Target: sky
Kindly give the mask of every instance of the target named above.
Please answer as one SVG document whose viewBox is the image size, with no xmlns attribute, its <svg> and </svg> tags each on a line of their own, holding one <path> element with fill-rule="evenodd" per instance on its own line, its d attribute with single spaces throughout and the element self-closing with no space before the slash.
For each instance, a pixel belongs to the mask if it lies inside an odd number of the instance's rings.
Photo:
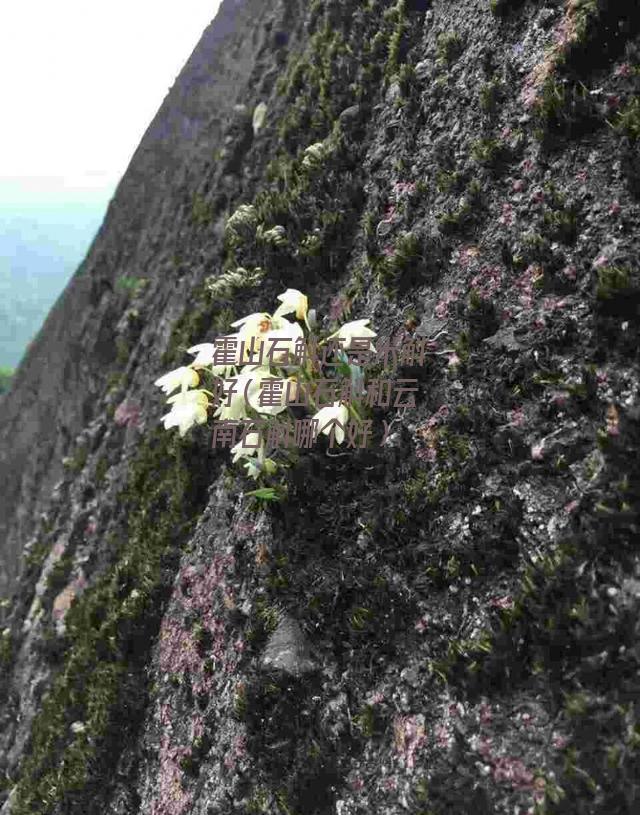
<svg viewBox="0 0 640 815">
<path fill-rule="evenodd" d="M 214 19 L 221 0 L 111 0 L 106 4 L 85 0 L 8 0 L 0 3 L 0 98 L 2 102 L 2 124 L 0 128 L 0 207 L 30 208 L 68 203 L 106 206 L 144 133 L 207 25 Z"/>
</svg>

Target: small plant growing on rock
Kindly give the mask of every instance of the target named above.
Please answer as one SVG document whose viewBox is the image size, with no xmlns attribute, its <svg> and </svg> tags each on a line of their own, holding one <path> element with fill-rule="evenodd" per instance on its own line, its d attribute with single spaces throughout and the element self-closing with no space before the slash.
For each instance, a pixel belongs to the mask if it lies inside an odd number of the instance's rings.
<svg viewBox="0 0 640 815">
<path fill-rule="evenodd" d="M 233 463 L 243 462 L 248 475 L 254 479 L 276 473 L 278 464 L 267 452 L 290 441 L 288 425 L 277 425 L 276 416 L 290 410 L 290 405 L 312 409 L 314 414 L 305 428 L 311 444 L 319 434 L 329 435 L 332 447 L 335 440 L 339 445 L 344 442 L 346 425 L 350 417 L 357 423 L 363 419 L 357 406 L 363 394 L 363 377 L 360 365 L 350 364 L 346 351 L 355 350 L 376 353 L 370 341 L 377 335 L 368 325 L 369 319 L 350 321 L 322 339 L 315 333 L 315 315 L 309 312 L 307 296 L 295 289 L 289 289 L 278 297 L 280 304 L 273 313 L 259 312 L 237 320 L 231 324 L 238 332 L 220 338 L 215 343 L 200 343 L 187 350 L 195 357 L 189 365 L 180 367 L 159 378 L 155 383 L 167 396 L 171 409 L 162 419 L 166 430 L 177 426 L 182 437 L 193 427 L 208 422 L 210 408 L 215 407 L 213 415 L 234 437 L 227 437 L 228 446 L 234 441 L 238 424 L 245 428 L 240 441 L 231 447 Z M 325 396 L 330 403 L 322 405 L 322 366 L 328 362 L 328 354 L 334 357 L 333 368 L 348 379 L 350 387 L 345 395 L 342 387 Z M 253 492 L 255 499 L 278 501 L 280 494 L 272 488 L 264 487 Z M 245 223 L 253 218 L 249 210 L 239 221 Z M 200 384 L 208 378 L 215 393 Z M 326 345 L 321 362 L 318 353 L 320 347 Z"/>
<path fill-rule="evenodd" d="M 448 32 L 442 34 L 438 37 L 436 51 L 437 61 L 441 66 L 446 65 L 450 65 L 461 55 L 464 48 L 464 44 L 460 35 L 456 32 Z"/>
</svg>

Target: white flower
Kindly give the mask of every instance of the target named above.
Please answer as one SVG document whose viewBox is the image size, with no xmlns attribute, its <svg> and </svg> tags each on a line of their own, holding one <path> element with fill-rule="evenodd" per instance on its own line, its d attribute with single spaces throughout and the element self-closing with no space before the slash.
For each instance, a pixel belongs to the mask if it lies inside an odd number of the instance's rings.
<svg viewBox="0 0 640 815">
<path fill-rule="evenodd" d="M 207 420 L 208 397 L 202 390 L 184 391 L 173 396 L 167 400 L 172 406 L 170 412 L 161 418 L 166 429 L 177 426 L 179 430 L 180 436 L 184 436 L 189 429 L 195 424 L 204 424 Z"/>
<path fill-rule="evenodd" d="M 300 320 L 306 320 L 306 316 L 308 311 L 308 298 L 298 290 L 294 289 L 287 289 L 283 294 L 279 295 L 277 299 L 281 301 L 281 304 L 274 313 L 275 318 L 295 312 L 296 318 Z"/>
<path fill-rule="evenodd" d="M 247 459 L 245 462 L 245 466 L 248 476 L 257 479 L 261 473 L 262 469 L 259 463 L 252 459 Z"/>
<path fill-rule="evenodd" d="M 265 337 L 270 330 L 277 327 L 268 313 L 254 313 L 232 323 L 232 327 L 239 327 L 238 335 L 232 335 L 238 338 L 238 355 L 240 352 L 240 343 L 244 342 L 243 358 L 239 360 L 239 364 L 243 364 L 252 360 L 252 355 L 259 354 L 259 349 L 263 342 Z"/>
<path fill-rule="evenodd" d="M 184 392 L 190 387 L 196 387 L 200 381 L 198 373 L 190 367 L 184 366 L 167 373 L 153 383 L 162 389 L 164 393 L 168 395 L 179 388 Z"/>
<path fill-rule="evenodd" d="M 264 336 L 264 341 L 265 345 L 263 355 L 263 362 L 265 365 L 270 364 L 286 364 L 288 361 L 289 354 L 294 355 L 297 341 L 305 339 L 302 329 L 298 323 L 291 323 L 283 318 L 279 318 L 278 322 L 281 327 L 270 330 Z M 274 314 L 274 322 L 277 314 L 278 313 Z"/>
<path fill-rule="evenodd" d="M 255 368 L 246 369 L 236 377 L 229 378 L 225 383 L 225 397 L 213 415 L 220 420 L 238 420 L 247 418 L 248 389 L 255 388 L 255 378 L 256 380 Z M 245 391 L 247 391 L 247 395 L 245 398 Z"/>
<path fill-rule="evenodd" d="M 252 125 L 255 136 L 263 126 L 266 116 L 267 110 L 267 106 L 265 102 L 260 102 L 254 110 L 252 120 Z"/>
<path fill-rule="evenodd" d="M 232 460 L 235 465 L 241 458 L 248 458 L 258 454 L 259 461 L 264 453 L 264 444 L 256 445 L 260 440 L 260 435 L 257 431 L 253 431 L 246 434 L 244 438 L 231 449 L 233 456 Z"/>
<path fill-rule="evenodd" d="M 349 413 L 347 407 L 339 402 L 335 402 L 332 406 L 327 406 L 320 409 L 313 418 L 318 420 L 319 433 L 330 434 L 331 430 L 335 428 L 335 438 L 340 445 L 344 440 L 344 432 L 343 428 L 333 423 L 335 419 L 344 426 L 348 422 Z"/>
<path fill-rule="evenodd" d="M 216 349 L 215 343 L 202 343 L 188 349 L 188 353 L 195 354 L 196 358 L 192 361 L 191 366 L 195 368 L 201 366 L 211 366 L 210 369 L 214 375 L 224 377 L 232 365 L 213 365 L 216 350 L 220 351 L 220 348 Z M 239 364 L 239 347 L 236 348 L 236 358 L 233 364 Z M 237 335 L 230 335 L 235 339 Z"/>
<path fill-rule="evenodd" d="M 377 336 L 376 332 L 365 326 L 371 321 L 367 318 L 346 323 L 335 332 L 327 338 L 328 340 L 336 338 L 342 340 L 344 350 L 350 350 L 353 338 L 373 338 Z M 373 344 L 369 344 L 370 351 L 376 353 Z"/>
<path fill-rule="evenodd" d="M 268 367 L 263 367 L 259 368 L 255 368 L 253 372 L 255 379 L 251 384 L 247 392 L 247 398 L 251 407 L 259 413 L 270 415 L 276 415 L 286 409 L 287 405 L 287 397 L 288 379 L 283 379 L 270 373 Z M 268 380 L 275 380 L 281 379 L 282 388 L 270 390 L 263 388 L 263 383 Z M 260 404 L 260 397 L 263 392 L 269 394 L 269 401 L 275 401 L 277 404 Z M 296 391 L 292 389 L 292 397 L 293 399 Z M 265 402 L 268 400 L 265 395 Z"/>
</svg>

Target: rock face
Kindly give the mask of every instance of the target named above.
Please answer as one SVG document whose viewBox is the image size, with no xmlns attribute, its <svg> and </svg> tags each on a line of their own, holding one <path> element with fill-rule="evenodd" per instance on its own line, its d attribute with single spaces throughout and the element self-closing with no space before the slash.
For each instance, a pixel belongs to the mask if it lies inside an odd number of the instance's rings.
<svg viewBox="0 0 640 815">
<path fill-rule="evenodd" d="M 211 815 L 215 813 L 514 813 L 636 813 L 640 802 L 639 474 L 640 12 L 635 4 L 607 0 L 527 3 L 508 0 L 398 0 L 225 0 L 146 133 L 113 199 L 97 239 L 18 369 L 0 415 L 0 620 L 0 802 L 2 815 Z M 244 494 L 255 487 L 211 441 L 211 428 L 197 427 L 183 439 L 159 426 L 166 407 L 153 380 L 189 360 L 186 348 L 225 333 L 239 316 L 270 309 L 288 287 L 303 289 L 327 331 L 347 320 L 370 319 L 380 337 L 429 341 L 423 364 L 401 357 L 395 376 L 417 383 L 415 408 L 375 408 L 373 446 L 328 456 L 325 444 L 301 452 L 284 477 L 285 500 L 261 503 Z M 242 203 L 254 205 L 258 227 L 231 241 L 226 222 Z M 224 287 L 223 273 L 259 267 L 265 274 Z M 277 225 L 284 242 L 259 239 Z"/>
</svg>

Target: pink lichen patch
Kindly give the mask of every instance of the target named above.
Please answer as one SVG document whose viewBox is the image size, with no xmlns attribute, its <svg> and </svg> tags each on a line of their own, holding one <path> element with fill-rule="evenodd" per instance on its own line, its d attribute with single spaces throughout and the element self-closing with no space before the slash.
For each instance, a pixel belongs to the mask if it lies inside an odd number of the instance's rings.
<svg viewBox="0 0 640 815">
<path fill-rule="evenodd" d="M 114 421 L 117 425 L 122 426 L 126 425 L 129 426 L 138 427 L 140 423 L 141 408 L 139 404 L 125 399 L 116 409 L 114 416 Z"/>
<path fill-rule="evenodd" d="M 514 213 L 513 206 L 508 203 L 503 203 L 502 207 L 502 211 L 501 215 L 499 219 L 499 223 L 505 226 L 511 226 L 514 221 Z"/>
<path fill-rule="evenodd" d="M 608 214 L 613 217 L 618 216 L 621 211 L 621 206 L 618 200 L 614 200 L 611 204 L 608 209 Z"/>
<path fill-rule="evenodd" d="M 84 534 L 88 536 L 95 534 L 97 530 L 97 524 L 96 520 L 92 515 L 89 519 L 85 528 Z"/>
<path fill-rule="evenodd" d="M 240 536 L 249 535 L 253 534 L 256 530 L 255 524 L 252 524 L 239 522 L 234 525 L 233 530 L 235 534 Z"/>
<path fill-rule="evenodd" d="M 447 711 L 450 718 L 461 718 L 464 714 L 464 708 L 461 702 L 453 703 L 448 705 Z"/>
<path fill-rule="evenodd" d="M 205 729 L 204 720 L 202 716 L 197 714 L 192 717 L 191 722 L 191 735 L 192 741 L 199 738 L 203 737 Z"/>
<path fill-rule="evenodd" d="M 516 279 L 515 286 L 519 293 L 521 305 L 525 308 L 532 308 L 536 284 L 541 280 L 543 274 L 542 268 L 536 264 L 530 264 L 520 277 Z"/>
<path fill-rule="evenodd" d="M 413 182 L 396 182 L 392 188 L 392 194 L 398 199 L 404 196 L 408 196 L 414 193 L 416 189 L 416 184 Z"/>
<path fill-rule="evenodd" d="M 567 746 L 569 742 L 569 738 L 560 732 L 554 731 L 552 735 L 551 743 L 555 749 L 563 749 Z"/>
<path fill-rule="evenodd" d="M 198 673 L 202 661 L 198 653 L 196 641 L 190 632 L 185 630 L 180 622 L 165 614 L 161 625 L 159 655 L 161 672 L 181 673 L 187 670 Z"/>
<path fill-rule="evenodd" d="M 391 257 L 395 254 L 395 250 L 394 246 L 389 244 L 383 247 L 382 252 L 385 257 Z"/>
<path fill-rule="evenodd" d="M 473 736 L 470 740 L 470 745 L 473 750 L 477 751 L 482 758 L 486 761 L 491 761 L 493 757 L 492 748 L 492 739 L 484 736 L 481 737 L 477 736 Z"/>
<path fill-rule="evenodd" d="M 160 763 L 158 786 L 158 797 L 152 802 L 150 815 L 185 815 L 192 810 L 193 796 L 183 788 L 181 781 L 183 775 L 179 765 L 182 758 L 192 755 L 190 749 L 182 747 L 171 747 L 169 736 L 165 733 L 161 738 L 159 759 Z"/>
<path fill-rule="evenodd" d="M 332 321 L 336 322 L 341 320 L 348 312 L 351 305 L 350 299 L 343 295 L 338 295 L 331 300 L 329 311 L 329 316 Z"/>
<path fill-rule="evenodd" d="M 86 587 L 87 583 L 83 573 L 81 573 L 71 581 L 57 596 L 54 601 L 52 611 L 52 616 L 55 621 L 60 621 L 64 619 L 73 601 L 82 591 Z"/>
<path fill-rule="evenodd" d="M 235 770 L 239 761 L 246 756 L 247 752 L 246 738 L 243 733 L 234 738 L 229 750 L 226 755 L 223 763 L 226 769 L 230 771 Z"/>
<path fill-rule="evenodd" d="M 468 268 L 470 264 L 480 256 L 480 250 L 477 246 L 471 245 L 462 246 L 458 251 L 458 261 L 463 268 Z"/>
<path fill-rule="evenodd" d="M 535 461 L 539 461 L 543 460 L 544 456 L 544 444 L 531 445 L 531 458 Z"/>
<path fill-rule="evenodd" d="M 159 716 L 160 724 L 164 727 L 170 727 L 172 720 L 172 707 L 168 704 L 161 704 L 159 707 Z"/>
<path fill-rule="evenodd" d="M 532 191 L 530 198 L 531 203 L 536 204 L 540 204 L 544 203 L 545 199 L 545 195 L 543 189 L 537 188 Z"/>
<path fill-rule="evenodd" d="M 459 289 L 454 288 L 443 296 L 436 306 L 434 312 L 436 317 L 442 320 L 447 318 L 450 305 L 458 300 L 461 293 Z"/>
<path fill-rule="evenodd" d="M 494 757 L 492 761 L 493 766 L 492 771 L 493 780 L 498 783 L 505 783 L 510 785 L 513 789 L 522 790 L 532 789 L 534 785 L 534 775 L 525 765 L 520 759 L 507 756 Z"/>
<path fill-rule="evenodd" d="M 621 65 L 617 66 L 614 72 L 614 77 L 621 77 L 625 78 L 631 76 L 633 72 L 632 67 L 630 63 L 622 63 Z"/>
<path fill-rule="evenodd" d="M 565 407 L 570 396 L 569 391 L 553 391 L 550 397 L 551 404 L 557 407 Z"/>
<path fill-rule="evenodd" d="M 421 713 L 417 715 L 396 716 L 393 723 L 394 733 L 394 743 L 396 751 L 404 762 L 405 766 L 408 770 L 412 770 L 415 766 L 416 755 L 417 751 L 423 747 L 426 741 L 424 722 L 424 717 Z"/>
<path fill-rule="evenodd" d="M 416 450 L 416 456 L 418 460 L 423 461 L 428 463 L 432 463 L 436 461 L 437 457 L 437 452 L 435 447 L 428 447 L 424 448 L 420 448 Z"/>
<path fill-rule="evenodd" d="M 519 193 L 525 190 L 526 186 L 526 181 L 522 179 L 515 179 L 512 184 L 512 192 Z"/>
<path fill-rule="evenodd" d="M 385 701 L 385 697 L 383 693 L 379 691 L 375 691 L 370 697 L 369 704 L 373 705 L 377 705 L 381 704 Z"/>
<path fill-rule="evenodd" d="M 416 631 L 422 634 L 426 632 L 428 628 L 429 619 L 427 615 L 424 615 L 420 618 L 419 618 L 414 627 Z"/>
<path fill-rule="evenodd" d="M 476 290 L 481 298 L 485 299 L 489 298 L 499 291 L 502 284 L 502 271 L 497 267 L 483 267 L 480 271 L 471 281 L 471 287 Z"/>
<path fill-rule="evenodd" d="M 578 507 L 579 505 L 579 501 L 575 500 L 573 500 L 564 506 L 564 511 L 566 514 L 570 514 L 574 512 Z"/>
<path fill-rule="evenodd" d="M 438 409 L 427 421 L 424 427 L 428 428 L 430 429 L 442 424 L 445 422 L 450 413 L 450 407 L 446 404 L 442 404 Z"/>
<path fill-rule="evenodd" d="M 395 218 L 397 214 L 395 205 L 388 205 L 385 212 L 384 216 L 381 221 L 381 223 L 391 223 Z"/>
<path fill-rule="evenodd" d="M 526 423 L 526 419 L 525 412 L 523 407 L 520 406 L 515 408 L 507 413 L 508 422 L 508 426 L 515 427 L 523 427 Z"/>
<path fill-rule="evenodd" d="M 493 713 L 490 705 L 486 703 L 481 703 L 478 713 L 479 719 L 480 724 L 484 726 L 490 724 L 493 719 Z"/>
<path fill-rule="evenodd" d="M 569 280 L 573 282 L 577 279 L 577 271 L 576 267 L 572 265 L 568 265 L 562 269 L 561 274 Z"/>
<path fill-rule="evenodd" d="M 566 307 L 567 303 L 566 299 L 553 296 L 548 296 L 543 299 L 542 304 L 542 311 L 545 313 L 552 313 L 556 311 L 564 309 Z"/>
<path fill-rule="evenodd" d="M 394 777 L 390 777 L 385 779 L 383 786 L 386 791 L 394 791 L 397 789 L 398 785 L 397 779 Z"/>
<path fill-rule="evenodd" d="M 447 366 L 451 368 L 458 366 L 461 362 L 460 357 L 455 353 L 450 354 L 447 362 Z"/>
<path fill-rule="evenodd" d="M 205 574 L 200 574 L 192 567 L 185 568 L 180 575 L 180 587 L 186 587 L 186 593 L 182 590 L 181 603 L 186 610 L 211 611 L 211 601 L 216 589 L 225 589 L 227 572 L 234 568 L 235 562 L 234 556 L 229 554 L 223 555 L 219 554 L 214 556 Z"/>
<path fill-rule="evenodd" d="M 54 559 L 58 559 L 64 554 L 66 547 L 65 543 L 59 540 L 52 548 L 51 553 Z"/>
<path fill-rule="evenodd" d="M 355 791 L 360 791 L 365 788 L 365 783 L 363 777 L 358 776 L 351 780 L 350 787 Z"/>
<path fill-rule="evenodd" d="M 493 597 L 489 599 L 488 604 L 490 607 L 499 609 L 500 610 L 512 610 L 515 604 L 513 598 L 509 595 L 501 597 Z"/>
<path fill-rule="evenodd" d="M 436 738 L 436 742 L 439 747 L 445 749 L 449 749 L 453 744 L 454 739 L 452 730 L 444 724 L 438 724 L 433 731 Z"/>
<path fill-rule="evenodd" d="M 583 184 L 587 182 L 588 178 L 588 173 L 584 168 L 576 173 L 576 180 Z"/>
<path fill-rule="evenodd" d="M 603 254 L 597 257 L 593 262 L 593 268 L 596 270 L 607 266 L 610 262 L 609 258 Z"/>
</svg>

